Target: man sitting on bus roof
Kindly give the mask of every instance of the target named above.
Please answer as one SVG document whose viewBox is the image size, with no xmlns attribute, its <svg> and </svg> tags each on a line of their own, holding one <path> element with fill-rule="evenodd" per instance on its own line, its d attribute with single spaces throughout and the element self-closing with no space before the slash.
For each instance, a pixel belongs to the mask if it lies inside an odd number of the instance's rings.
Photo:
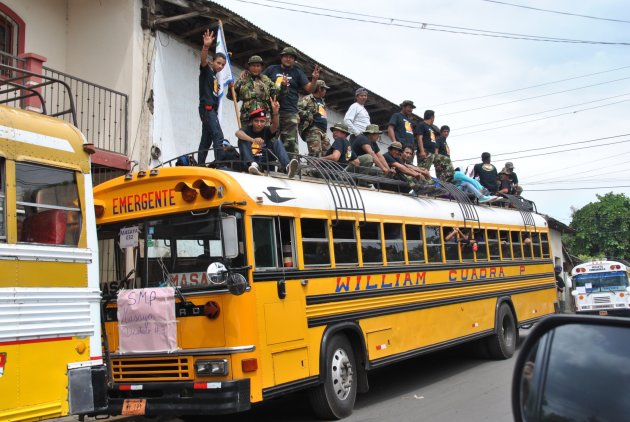
<svg viewBox="0 0 630 422">
<path fill-rule="evenodd" d="M 398 177 L 402 180 L 407 181 L 411 189 L 417 191 L 426 186 L 432 183 L 429 172 L 426 169 L 413 167 L 406 164 L 401 157 L 403 152 L 403 148 L 401 143 L 394 140 L 388 148 L 388 152 L 383 155 L 390 168 L 394 168 Z"/>
<path fill-rule="evenodd" d="M 252 151 L 252 147 L 254 146 L 262 150 L 266 148 L 275 155 L 280 163 L 280 168 L 285 170 L 289 178 L 293 178 L 298 168 L 298 161 L 295 159 L 290 160 L 283 144 L 280 140 L 276 138 L 279 125 L 279 102 L 274 98 L 270 98 L 272 110 L 271 126 L 267 126 L 267 114 L 264 109 L 260 108 L 250 113 L 250 124 L 245 127 L 238 130 L 235 134 L 239 140 L 238 145 L 242 159 L 250 174 L 261 175 L 261 171 Z"/>
<path fill-rule="evenodd" d="M 334 141 L 329 149 L 322 158 L 326 160 L 334 161 L 343 165 L 349 164 L 355 166 L 359 166 L 360 164 L 356 154 L 353 152 L 351 144 L 347 139 L 347 137 L 350 133 L 348 127 L 345 123 L 336 123 L 330 128 L 333 135 Z"/>
</svg>

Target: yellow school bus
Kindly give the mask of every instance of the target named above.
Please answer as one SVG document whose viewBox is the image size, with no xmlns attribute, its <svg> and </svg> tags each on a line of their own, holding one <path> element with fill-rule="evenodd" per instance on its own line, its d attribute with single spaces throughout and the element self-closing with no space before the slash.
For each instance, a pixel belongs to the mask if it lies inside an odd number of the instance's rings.
<svg viewBox="0 0 630 422">
<path fill-rule="evenodd" d="M 105 327 L 112 377 L 109 387 L 109 414 L 177 415 L 234 413 L 249 409 L 251 404 L 306 388 L 317 416 L 329 419 L 351 414 L 357 393 L 367 391 L 369 370 L 460 343 L 477 341 L 491 358 L 509 358 L 514 352 L 520 328 L 554 312 L 556 296 L 547 225 L 542 216 L 523 208 L 479 206 L 465 201 L 418 196 L 360 187 L 344 172 L 325 171 L 324 178 L 292 180 L 278 174 L 265 177 L 201 167 L 167 167 L 132 173 L 95 187 L 102 287 L 109 300 L 105 314 Z M 450 235 L 457 228 L 459 239 Z"/>
<path fill-rule="evenodd" d="M 71 410 L 75 413 L 89 413 L 105 406 L 106 373 L 102 361 L 100 319 L 100 291 L 98 283 L 97 243 L 90 171 L 89 147 L 85 146 L 83 136 L 75 127 L 58 119 L 2 105 L 0 112 L 0 421 L 31 421 L 67 415 Z"/>
</svg>

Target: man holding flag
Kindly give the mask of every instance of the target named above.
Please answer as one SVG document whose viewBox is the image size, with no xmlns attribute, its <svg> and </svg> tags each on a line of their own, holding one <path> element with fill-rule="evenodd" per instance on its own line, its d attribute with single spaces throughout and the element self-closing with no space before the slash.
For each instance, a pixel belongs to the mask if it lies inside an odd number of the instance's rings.
<svg viewBox="0 0 630 422">
<path fill-rule="evenodd" d="M 220 161 L 222 153 L 222 142 L 224 138 L 218 117 L 218 108 L 223 86 L 218 78 L 218 74 L 223 70 L 227 62 L 227 58 L 226 54 L 219 51 L 219 44 L 217 50 L 211 62 L 208 61 L 208 50 L 215 38 L 214 33 L 206 30 L 203 36 L 203 45 L 201 52 L 199 83 L 199 113 L 202 123 L 202 135 L 198 150 L 198 165 L 204 165 L 208 153 L 208 149 L 213 148 L 215 152 L 215 159 Z"/>
</svg>

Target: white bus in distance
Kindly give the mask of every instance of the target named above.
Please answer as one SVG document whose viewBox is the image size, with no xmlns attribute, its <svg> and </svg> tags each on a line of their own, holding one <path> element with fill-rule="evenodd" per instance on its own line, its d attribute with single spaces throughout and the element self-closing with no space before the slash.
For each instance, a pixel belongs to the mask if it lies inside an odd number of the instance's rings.
<svg viewBox="0 0 630 422">
<path fill-rule="evenodd" d="M 630 314 L 630 289 L 628 279 L 628 268 L 620 262 L 604 260 L 583 263 L 573 268 L 569 285 L 574 301 L 576 313 L 589 313 L 602 315 L 623 314 Z"/>
</svg>

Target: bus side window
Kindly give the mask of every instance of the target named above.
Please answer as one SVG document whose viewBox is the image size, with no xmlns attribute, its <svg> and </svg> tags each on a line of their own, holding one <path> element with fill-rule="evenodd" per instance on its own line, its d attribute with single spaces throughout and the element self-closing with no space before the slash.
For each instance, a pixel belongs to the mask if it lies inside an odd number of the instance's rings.
<svg viewBox="0 0 630 422">
<path fill-rule="evenodd" d="M 6 190 L 5 185 L 5 162 L 4 158 L 0 158 L 0 242 L 6 242 L 6 227 L 5 223 L 6 219 L 5 215 L 6 211 L 5 200 L 5 194 Z"/>
<path fill-rule="evenodd" d="M 476 257 L 477 261 L 487 261 L 488 257 L 486 237 L 485 229 L 474 229 L 474 238 L 477 242 L 477 246 Z"/>
<path fill-rule="evenodd" d="M 523 254 L 520 235 L 520 232 L 513 231 L 511 232 L 512 246 L 515 260 L 516 259 L 521 259 L 523 258 Z"/>
<path fill-rule="evenodd" d="M 541 233 L 541 237 L 542 257 L 545 258 L 550 258 L 550 251 L 548 238 L 548 234 L 546 233 Z"/>
<path fill-rule="evenodd" d="M 268 217 L 254 217 L 252 220 L 254 247 L 254 261 L 256 269 L 263 268 L 274 268 L 278 267 L 277 254 L 273 251 L 277 250 L 274 233 L 273 219 Z"/>
<path fill-rule="evenodd" d="M 337 265 L 350 264 L 358 264 L 358 243 L 356 237 L 355 221 L 339 221 L 332 227 L 334 250 L 335 262 Z"/>
<path fill-rule="evenodd" d="M 500 237 L 500 241 L 502 257 L 503 260 L 512 260 L 513 258 L 512 254 L 511 241 L 509 234 L 509 232 L 505 230 L 501 230 L 499 233 Z"/>
<path fill-rule="evenodd" d="M 532 242 L 531 233 L 527 232 L 521 232 L 522 245 L 523 247 L 524 258 L 529 259 L 533 258 L 532 251 Z"/>
<path fill-rule="evenodd" d="M 81 214 L 76 175 L 74 171 L 54 168 L 40 165 L 18 162 L 16 166 L 16 205 L 18 217 L 18 242 L 78 246 L 81 230 Z"/>
<path fill-rule="evenodd" d="M 408 260 L 410 263 L 415 262 L 425 262 L 424 245 L 422 234 L 423 230 L 421 225 L 414 225 L 407 224 L 405 227 L 406 242 L 408 255 Z"/>
<path fill-rule="evenodd" d="M 426 240 L 427 248 L 428 262 L 442 262 L 442 249 L 441 230 L 440 226 L 426 226 Z"/>
<path fill-rule="evenodd" d="M 381 236 L 380 222 L 368 222 L 360 227 L 361 243 L 362 256 L 364 264 L 379 264 L 383 262 Z"/>
<path fill-rule="evenodd" d="M 500 250 L 499 239 L 497 230 L 487 230 L 488 241 L 488 245 L 490 256 L 490 261 L 500 260 Z"/>
<path fill-rule="evenodd" d="M 384 223 L 384 227 L 386 251 L 386 256 L 388 264 L 391 263 L 400 263 L 404 262 L 404 248 L 402 230 L 402 224 L 392 223 Z"/>
<path fill-rule="evenodd" d="M 444 249 L 445 253 L 446 261 L 459 261 L 459 247 L 461 236 L 458 232 L 458 228 L 454 227 L 444 227 L 443 229 Z"/>
<path fill-rule="evenodd" d="M 539 233 L 533 233 L 531 234 L 533 253 L 533 257 L 536 258 L 540 258 L 542 257 L 541 253 L 541 249 L 540 238 Z"/>
<path fill-rule="evenodd" d="M 307 218 L 301 219 L 301 228 L 303 256 L 304 266 L 321 265 L 325 265 L 329 266 L 331 262 L 330 255 L 330 249 L 328 237 L 328 220 Z"/>
</svg>

